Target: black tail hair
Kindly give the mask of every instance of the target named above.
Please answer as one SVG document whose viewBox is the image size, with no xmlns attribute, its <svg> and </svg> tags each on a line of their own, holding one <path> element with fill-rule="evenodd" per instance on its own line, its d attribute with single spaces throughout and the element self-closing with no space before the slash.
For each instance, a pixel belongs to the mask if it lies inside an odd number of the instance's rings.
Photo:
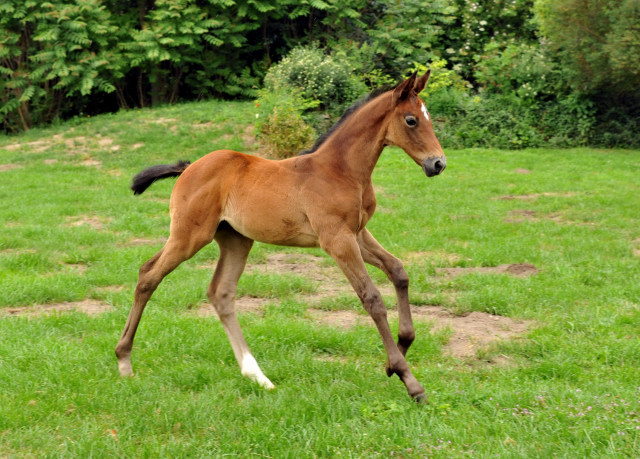
<svg viewBox="0 0 640 459">
<path fill-rule="evenodd" d="M 179 176 L 190 165 L 190 161 L 179 160 L 176 164 L 158 165 L 147 168 L 136 175 L 133 179 L 131 187 L 135 195 L 142 194 L 154 181 L 165 178 Z"/>
</svg>

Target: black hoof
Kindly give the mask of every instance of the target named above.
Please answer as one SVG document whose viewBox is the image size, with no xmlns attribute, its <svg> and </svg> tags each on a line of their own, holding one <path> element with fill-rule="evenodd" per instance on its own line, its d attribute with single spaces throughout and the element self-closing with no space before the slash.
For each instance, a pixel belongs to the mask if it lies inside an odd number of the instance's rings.
<svg viewBox="0 0 640 459">
<path fill-rule="evenodd" d="M 413 396 L 413 400 L 418 404 L 427 404 L 428 402 L 428 400 L 425 393 L 422 393 L 415 396 Z"/>
</svg>

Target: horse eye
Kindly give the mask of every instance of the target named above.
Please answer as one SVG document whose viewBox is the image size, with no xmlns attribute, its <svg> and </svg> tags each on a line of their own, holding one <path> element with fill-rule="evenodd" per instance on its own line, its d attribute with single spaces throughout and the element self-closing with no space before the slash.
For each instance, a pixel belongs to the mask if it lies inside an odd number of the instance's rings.
<svg viewBox="0 0 640 459">
<path fill-rule="evenodd" d="M 417 119 L 413 116 L 406 116 L 405 119 L 406 124 L 411 127 L 413 127 L 417 125 Z"/>
</svg>

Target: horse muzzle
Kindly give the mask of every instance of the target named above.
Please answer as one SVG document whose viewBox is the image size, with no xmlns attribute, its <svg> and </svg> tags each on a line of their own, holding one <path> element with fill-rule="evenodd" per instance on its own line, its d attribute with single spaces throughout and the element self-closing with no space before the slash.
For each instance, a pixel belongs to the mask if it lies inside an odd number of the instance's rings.
<svg viewBox="0 0 640 459">
<path fill-rule="evenodd" d="M 431 157 L 426 159 L 422 161 L 422 166 L 425 173 L 428 177 L 432 177 L 438 175 L 442 173 L 446 167 L 446 158 L 444 155 L 439 157 Z"/>
</svg>

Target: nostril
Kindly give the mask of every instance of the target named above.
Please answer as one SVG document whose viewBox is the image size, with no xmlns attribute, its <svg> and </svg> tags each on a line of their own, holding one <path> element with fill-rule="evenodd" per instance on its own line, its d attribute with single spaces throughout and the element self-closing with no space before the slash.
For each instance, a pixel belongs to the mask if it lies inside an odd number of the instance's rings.
<svg viewBox="0 0 640 459">
<path fill-rule="evenodd" d="M 444 168 L 442 161 L 438 160 L 434 162 L 434 168 L 436 172 L 436 173 L 440 173 Z"/>
</svg>

